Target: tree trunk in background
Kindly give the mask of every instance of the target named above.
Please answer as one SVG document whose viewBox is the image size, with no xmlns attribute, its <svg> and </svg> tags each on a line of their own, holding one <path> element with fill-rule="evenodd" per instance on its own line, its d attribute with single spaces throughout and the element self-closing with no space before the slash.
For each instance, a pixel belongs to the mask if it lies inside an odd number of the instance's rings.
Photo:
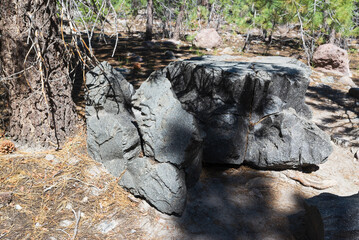
<svg viewBox="0 0 359 240">
<path fill-rule="evenodd" d="M 329 43 L 334 44 L 335 44 L 336 34 L 336 32 L 334 28 L 332 28 L 329 36 Z"/>
<path fill-rule="evenodd" d="M 138 8 L 140 3 L 139 0 L 133 0 L 131 4 L 131 8 L 132 6 L 134 16 L 137 16 L 138 14 Z"/>
<path fill-rule="evenodd" d="M 152 0 L 148 0 L 147 7 L 147 20 L 146 27 L 145 40 L 149 41 L 152 40 L 152 36 L 153 20 L 153 2 Z"/>
<path fill-rule="evenodd" d="M 179 40 L 180 38 L 180 34 L 181 24 L 183 20 L 184 10 L 186 2 L 186 0 L 183 0 L 183 1 L 180 7 L 180 11 L 177 17 L 176 22 L 175 28 L 174 31 L 173 39 L 175 40 Z"/>
<path fill-rule="evenodd" d="M 70 55 L 66 55 L 64 44 L 59 36 L 60 32 L 56 14 L 56 1 L 16 0 L 2 0 L 0 11 L 0 52 L 1 76 L 5 76 L 5 83 L 8 88 L 11 111 L 10 128 L 10 136 L 19 143 L 31 146 L 58 147 L 64 143 L 66 137 L 72 134 L 76 127 L 77 117 L 75 106 L 71 97 L 72 85 L 68 75 L 69 71 L 67 61 Z M 9 80 L 9 76 L 14 77 Z M 21 74 L 13 75 L 20 72 Z"/>
</svg>

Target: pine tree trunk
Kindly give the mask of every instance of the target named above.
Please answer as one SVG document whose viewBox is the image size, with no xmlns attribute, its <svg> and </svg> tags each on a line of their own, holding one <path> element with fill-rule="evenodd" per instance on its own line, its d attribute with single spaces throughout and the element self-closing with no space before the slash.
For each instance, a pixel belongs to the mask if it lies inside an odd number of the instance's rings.
<svg viewBox="0 0 359 240">
<path fill-rule="evenodd" d="M 147 5 L 147 20 L 146 27 L 145 40 L 149 41 L 152 40 L 152 36 L 153 20 L 153 2 L 152 0 L 148 0 Z"/>
<path fill-rule="evenodd" d="M 184 9 L 186 2 L 186 0 L 183 0 L 183 1 L 180 7 L 180 11 L 177 17 L 176 22 L 174 33 L 173 39 L 175 40 L 179 40 L 180 38 L 180 33 L 181 25 L 184 13 Z"/>
<path fill-rule="evenodd" d="M 64 143 L 66 137 L 73 133 L 77 120 L 74 103 L 71 97 L 72 85 L 68 75 L 69 71 L 67 62 L 68 56 L 60 36 L 56 14 L 56 1 L 16 0 L 2 0 L 0 11 L 0 61 L 2 70 L 1 75 L 5 77 L 5 83 L 8 88 L 10 105 L 12 112 L 10 122 L 10 134 L 14 140 L 22 144 L 26 144 L 30 146 L 59 147 Z"/>
</svg>

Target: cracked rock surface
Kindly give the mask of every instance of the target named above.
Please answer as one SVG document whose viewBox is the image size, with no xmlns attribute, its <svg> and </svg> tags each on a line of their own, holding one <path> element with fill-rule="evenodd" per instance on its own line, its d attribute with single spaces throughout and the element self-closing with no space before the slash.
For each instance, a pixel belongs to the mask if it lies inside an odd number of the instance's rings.
<svg viewBox="0 0 359 240">
<path fill-rule="evenodd" d="M 124 186 L 127 189 L 133 194 L 144 198 L 151 204 L 162 212 L 169 214 L 179 214 L 183 212 L 185 207 L 187 190 L 186 188 L 184 172 L 173 165 L 168 163 L 159 163 L 149 158 L 145 157 L 143 158 L 138 158 L 128 163 L 127 169 L 120 181 L 120 185 Z"/>
<path fill-rule="evenodd" d="M 86 111 L 88 139 L 88 152 L 93 159 L 104 164 L 105 168 L 115 176 L 121 178 L 119 184 L 135 195 L 144 198 L 152 205 L 162 212 L 169 214 L 180 214 L 184 211 L 187 195 L 187 187 L 196 183 L 200 175 L 202 167 L 202 139 L 194 116 L 184 110 L 172 90 L 169 80 L 164 78 L 157 79 L 149 78 L 135 94 L 132 87 L 117 70 L 113 69 L 106 61 L 87 74 L 87 102 Z M 140 156 L 142 150 L 144 156 Z"/>
<path fill-rule="evenodd" d="M 161 74 L 170 80 L 174 91 L 185 109 L 195 115 L 206 134 L 204 141 L 203 157 L 205 162 L 214 163 L 239 165 L 246 162 L 259 167 L 280 169 L 319 164 L 325 161 L 332 150 L 329 137 L 310 122 L 311 112 L 303 100 L 309 83 L 310 69 L 304 64 L 295 59 L 280 57 L 255 58 L 252 62 L 223 61 L 223 57 L 205 56 L 183 61 L 174 62 L 161 71 Z M 306 147 L 301 148 L 302 142 Z M 285 111 L 291 109 L 294 111 Z M 300 124 L 296 124 L 299 120 Z"/>
<path fill-rule="evenodd" d="M 87 95 L 86 115 L 87 123 L 87 138 L 88 152 L 93 159 L 104 164 L 105 167 L 115 176 L 119 176 L 126 166 L 126 162 L 137 157 L 141 150 L 140 139 L 137 128 L 133 123 L 134 119 L 129 106 L 130 100 L 134 92 L 132 85 L 125 80 L 121 74 L 106 62 L 103 62 L 91 71 L 87 73 L 86 77 Z"/>
</svg>

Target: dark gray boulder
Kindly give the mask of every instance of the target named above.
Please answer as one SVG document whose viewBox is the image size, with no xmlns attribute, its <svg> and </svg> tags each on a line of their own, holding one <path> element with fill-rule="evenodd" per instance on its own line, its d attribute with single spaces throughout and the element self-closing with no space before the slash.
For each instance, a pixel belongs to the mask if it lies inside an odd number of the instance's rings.
<svg viewBox="0 0 359 240">
<path fill-rule="evenodd" d="M 296 128 L 303 128 L 310 125 L 311 111 L 304 101 L 306 91 L 309 83 L 310 68 L 296 59 L 277 57 L 255 58 L 253 62 L 247 62 L 227 61 L 226 57 L 214 57 L 206 56 L 183 61 L 174 62 L 153 76 L 165 77 L 171 81 L 173 90 L 185 109 L 195 115 L 206 134 L 204 141 L 204 161 L 210 163 L 241 164 L 245 161 L 257 166 L 267 168 L 288 168 L 321 163 L 325 161 L 331 152 L 330 140 L 318 127 L 310 134 L 306 134 L 306 138 L 294 136 L 284 138 L 281 134 L 274 135 L 270 134 L 273 139 L 269 141 L 273 147 L 263 148 L 268 141 L 265 136 L 261 136 L 261 142 L 257 143 L 256 136 L 266 128 L 265 124 L 269 124 L 269 128 L 283 127 L 287 125 L 279 123 L 274 125 L 269 121 L 263 121 L 270 116 L 279 114 L 288 109 L 294 109 L 294 112 L 287 112 L 275 120 L 275 122 L 291 119 L 299 119 L 302 124 L 295 124 Z M 296 145 L 300 140 L 308 141 L 314 145 L 290 152 L 285 148 Z M 291 130 L 290 134 L 309 132 L 304 129 Z M 279 129 L 278 133 L 289 131 L 286 129 Z M 260 151 L 254 149 L 262 145 Z M 306 156 L 304 163 L 303 155 Z"/>
<path fill-rule="evenodd" d="M 294 109 L 290 108 L 279 113 L 270 115 L 252 127 L 248 135 L 248 144 L 245 158 L 245 162 L 261 168 L 290 168 L 303 167 L 320 164 L 323 159 L 325 159 L 332 150 L 331 145 L 327 143 L 330 142 L 330 138 L 317 126 L 306 119 L 297 115 Z M 312 149 L 314 145 L 316 149 Z"/>
<path fill-rule="evenodd" d="M 338 196 L 328 193 L 323 193 L 319 195 L 305 200 L 305 218 L 306 234 L 309 240 L 329 240 L 333 239 L 350 240 L 359 240 L 359 193 L 351 196 L 344 197 Z"/>
<path fill-rule="evenodd" d="M 118 177 L 125 168 L 127 161 L 131 160 L 137 157 L 141 150 L 140 139 L 137 128 L 134 124 L 134 119 L 129 106 L 134 91 L 132 85 L 127 82 L 118 71 L 114 69 L 106 62 L 102 62 L 99 66 L 88 72 L 86 76 L 86 87 L 87 85 L 86 104 L 87 136 L 87 143 L 89 155 L 95 160 L 104 164 L 105 168 L 109 170 L 113 175 Z"/>
<path fill-rule="evenodd" d="M 198 129 L 196 119 L 189 113 L 185 111 L 172 90 L 170 82 L 164 78 L 154 79 L 150 77 L 135 94 L 132 87 L 117 70 L 113 69 L 106 61 L 87 74 L 87 104 L 86 108 L 87 126 L 87 136 L 88 151 L 91 157 L 97 161 L 102 163 L 107 170 L 115 176 L 122 176 L 119 184 L 135 195 L 143 198 L 159 210 L 168 214 L 180 214 L 184 211 L 187 195 L 187 187 L 196 183 L 201 172 L 202 162 L 202 138 Z M 145 156 L 140 158 L 142 149 Z"/>
<path fill-rule="evenodd" d="M 141 85 L 132 99 L 133 109 L 143 141 L 144 155 L 149 157 L 153 157 L 156 161 L 164 163 L 168 162 L 174 165 L 178 168 L 186 171 L 187 184 L 196 182 L 201 171 L 202 153 L 202 138 L 199 131 L 195 117 L 191 114 L 185 111 L 171 88 L 171 84 L 168 79 L 162 76 L 151 75 L 148 80 Z"/>
<path fill-rule="evenodd" d="M 144 198 L 155 207 L 162 212 L 169 214 L 181 214 L 184 210 L 187 197 L 187 190 L 185 182 L 185 173 L 170 163 L 160 163 L 150 158 L 144 157 L 142 158 L 138 158 L 128 163 L 127 169 L 120 181 L 120 185 L 124 186 L 127 189 L 133 194 Z"/>
</svg>

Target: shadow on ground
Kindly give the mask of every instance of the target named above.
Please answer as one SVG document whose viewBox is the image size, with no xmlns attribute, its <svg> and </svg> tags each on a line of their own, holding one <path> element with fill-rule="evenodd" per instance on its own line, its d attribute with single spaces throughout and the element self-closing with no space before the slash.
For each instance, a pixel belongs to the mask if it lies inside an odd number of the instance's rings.
<svg viewBox="0 0 359 240">
<path fill-rule="evenodd" d="M 274 202 L 277 196 L 276 195 L 273 183 L 273 178 L 269 177 L 264 171 L 257 171 L 243 166 L 237 169 L 218 166 L 206 166 L 203 171 L 200 181 L 192 188 L 188 191 L 188 200 L 186 209 L 182 217 L 178 219 L 178 223 L 181 227 L 182 234 L 180 239 L 191 239 L 195 240 L 204 239 L 209 240 L 262 239 L 294 239 L 290 230 L 288 218 L 288 214 L 282 212 L 276 208 Z"/>
</svg>

